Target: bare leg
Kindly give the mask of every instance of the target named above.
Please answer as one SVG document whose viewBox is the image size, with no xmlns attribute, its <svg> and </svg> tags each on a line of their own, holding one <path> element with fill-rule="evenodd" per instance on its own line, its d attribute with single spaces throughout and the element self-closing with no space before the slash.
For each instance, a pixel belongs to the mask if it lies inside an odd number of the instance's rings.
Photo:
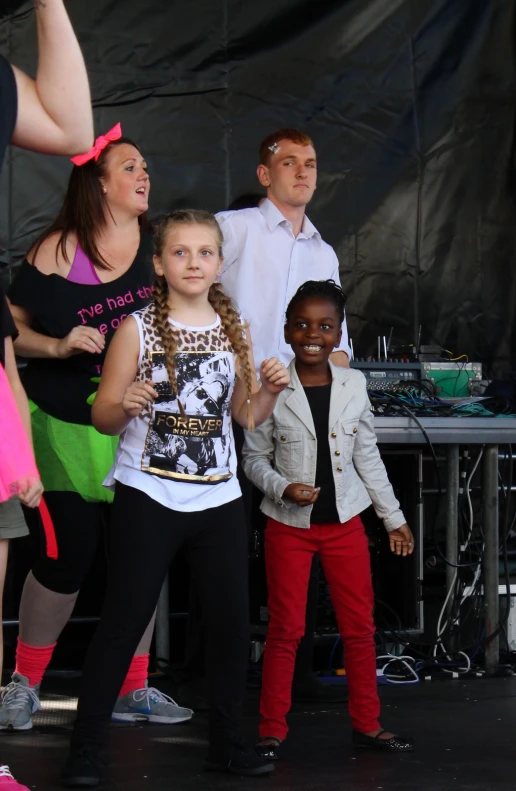
<svg viewBox="0 0 516 791">
<path fill-rule="evenodd" d="M 68 594 L 58 593 L 50 590 L 39 583 L 29 571 L 23 590 L 20 606 L 20 638 L 24 643 L 36 647 L 50 646 L 56 642 L 73 611 L 79 592 Z"/>
<path fill-rule="evenodd" d="M 149 653 L 153 635 L 156 617 L 156 611 L 155 611 L 140 641 L 135 653 L 135 656 L 141 656 L 146 655 Z"/>
<path fill-rule="evenodd" d="M 3 630 L 2 626 L 3 610 L 3 595 L 5 580 L 7 566 L 9 543 L 8 539 L 2 539 L 0 542 L 0 685 L 1 681 L 3 668 Z"/>
<path fill-rule="evenodd" d="M 41 585 L 30 572 L 25 583 L 20 604 L 20 637 L 23 642 L 36 647 L 50 645 L 56 642 L 73 611 L 79 592 L 68 594 L 56 593 Z M 155 612 L 141 639 L 136 652 L 136 656 L 148 654 L 153 635 L 156 616 Z M 1 545 L 8 542 L 0 541 L 0 566 L 2 562 Z M 0 567 L 0 581 L 3 589 L 3 580 Z M 7 560 L 7 549 L 5 551 Z"/>
</svg>

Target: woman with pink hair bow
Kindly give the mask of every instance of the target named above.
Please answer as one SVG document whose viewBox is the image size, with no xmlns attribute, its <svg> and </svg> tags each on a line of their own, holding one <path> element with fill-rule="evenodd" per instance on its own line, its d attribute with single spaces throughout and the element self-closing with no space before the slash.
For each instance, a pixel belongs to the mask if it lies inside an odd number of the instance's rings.
<svg viewBox="0 0 516 791">
<path fill-rule="evenodd" d="M 15 674 L 1 696 L 0 729 L 26 730 L 32 726 L 32 715 L 39 707 L 39 688 L 57 641 L 72 612 L 83 581 L 94 560 L 107 521 L 112 494 L 101 485 L 113 462 L 117 439 L 99 434 L 91 424 L 91 410 L 109 341 L 126 315 L 144 306 L 150 298 L 152 242 L 146 219 L 150 186 L 146 162 L 136 143 L 124 136 L 119 124 L 96 140 L 92 150 L 76 157 L 62 208 L 52 225 L 37 239 L 17 273 L 8 294 L 19 334 L 14 350 L 29 360 L 21 376 L 30 400 L 35 453 L 46 493 L 45 498 L 55 530 L 58 556 L 54 561 L 43 555 L 29 573 L 22 594 Z M 115 720 L 170 723 L 190 719 L 192 711 L 178 707 L 171 699 L 147 687 L 149 649 L 153 628 L 153 620 L 139 644 L 113 713 Z"/>
</svg>

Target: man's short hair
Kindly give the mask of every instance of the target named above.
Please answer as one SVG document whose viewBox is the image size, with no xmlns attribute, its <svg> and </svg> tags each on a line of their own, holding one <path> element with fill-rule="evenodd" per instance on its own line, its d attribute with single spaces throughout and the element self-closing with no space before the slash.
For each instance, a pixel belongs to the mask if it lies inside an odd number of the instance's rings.
<svg viewBox="0 0 516 791">
<path fill-rule="evenodd" d="M 287 140 L 300 145 L 307 146 L 311 146 L 315 148 L 312 140 L 306 133 L 300 130 L 292 128 L 283 128 L 269 135 L 261 142 L 259 150 L 259 162 L 267 167 L 270 163 L 271 158 L 274 154 L 274 147 L 279 145 L 281 140 Z"/>
</svg>

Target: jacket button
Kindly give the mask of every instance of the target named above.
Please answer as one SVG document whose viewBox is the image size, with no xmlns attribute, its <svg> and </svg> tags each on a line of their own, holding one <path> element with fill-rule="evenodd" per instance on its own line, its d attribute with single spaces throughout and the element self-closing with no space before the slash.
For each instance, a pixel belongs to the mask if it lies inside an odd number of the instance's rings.
<svg viewBox="0 0 516 791">
<path fill-rule="evenodd" d="M 338 468 L 337 466 L 337 471 L 342 472 L 343 470 L 342 471 L 342 467 L 339 466 Z"/>
<path fill-rule="evenodd" d="M 356 434 L 357 433 L 357 429 L 355 426 L 353 429 L 353 434 Z"/>
<path fill-rule="evenodd" d="M 334 431 L 331 435 L 332 438 L 336 438 L 337 436 L 337 435 Z"/>
<path fill-rule="evenodd" d="M 285 435 L 281 435 L 280 438 L 281 441 L 286 441 L 286 437 Z"/>
<path fill-rule="evenodd" d="M 340 455 L 340 451 L 338 450 L 336 450 L 335 453 L 336 456 L 339 456 Z"/>
</svg>

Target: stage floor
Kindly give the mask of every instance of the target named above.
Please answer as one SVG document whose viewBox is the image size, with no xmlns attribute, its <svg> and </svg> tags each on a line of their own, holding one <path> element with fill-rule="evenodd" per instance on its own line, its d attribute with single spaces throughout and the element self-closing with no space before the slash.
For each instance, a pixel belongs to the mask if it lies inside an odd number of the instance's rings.
<svg viewBox="0 0 516 791">
<path fill-rule="evenodd" d="M 345 705 L 325 708 L 297 705 L 290 716 L 291 731 L 283 758 L 270 778 L 248 779 L 202 772 L 202 761 L 205 751 L 205 715 L 198 715 L 189 723 L 172 726 L 113 726 L 108 754 L 109 766 L 101 788 L 106 791 L 188 791 L 195 789 L 257 791 L 261 787 L 282 791 L 439 791 L 515 791 L 516 781 L 516 677 L 495 679 L 435 681 L 409 687 L 381 687 L 384 727 L 413 736 L 416 741 L 415 752 L 402 755 L 385 755 L 367 751 L 355 751 L 350 744 L 350 722 Z M 71 698 L 76 682 L 46 682 L 43 717 L 32 731 L 18 733 L 0 732 L 0 761 L 9 764 L 18 780 L 38 791 L 55 791 L 59 786 L 59 773 L 66 755 L 74 702 Z M 254 737 L 257 721 L 257 692 L 250 692 L 245 724 L 250 738 Z M 156 683 L 164 692 L 168 692 L 166 683 Z"/>
</svg>

